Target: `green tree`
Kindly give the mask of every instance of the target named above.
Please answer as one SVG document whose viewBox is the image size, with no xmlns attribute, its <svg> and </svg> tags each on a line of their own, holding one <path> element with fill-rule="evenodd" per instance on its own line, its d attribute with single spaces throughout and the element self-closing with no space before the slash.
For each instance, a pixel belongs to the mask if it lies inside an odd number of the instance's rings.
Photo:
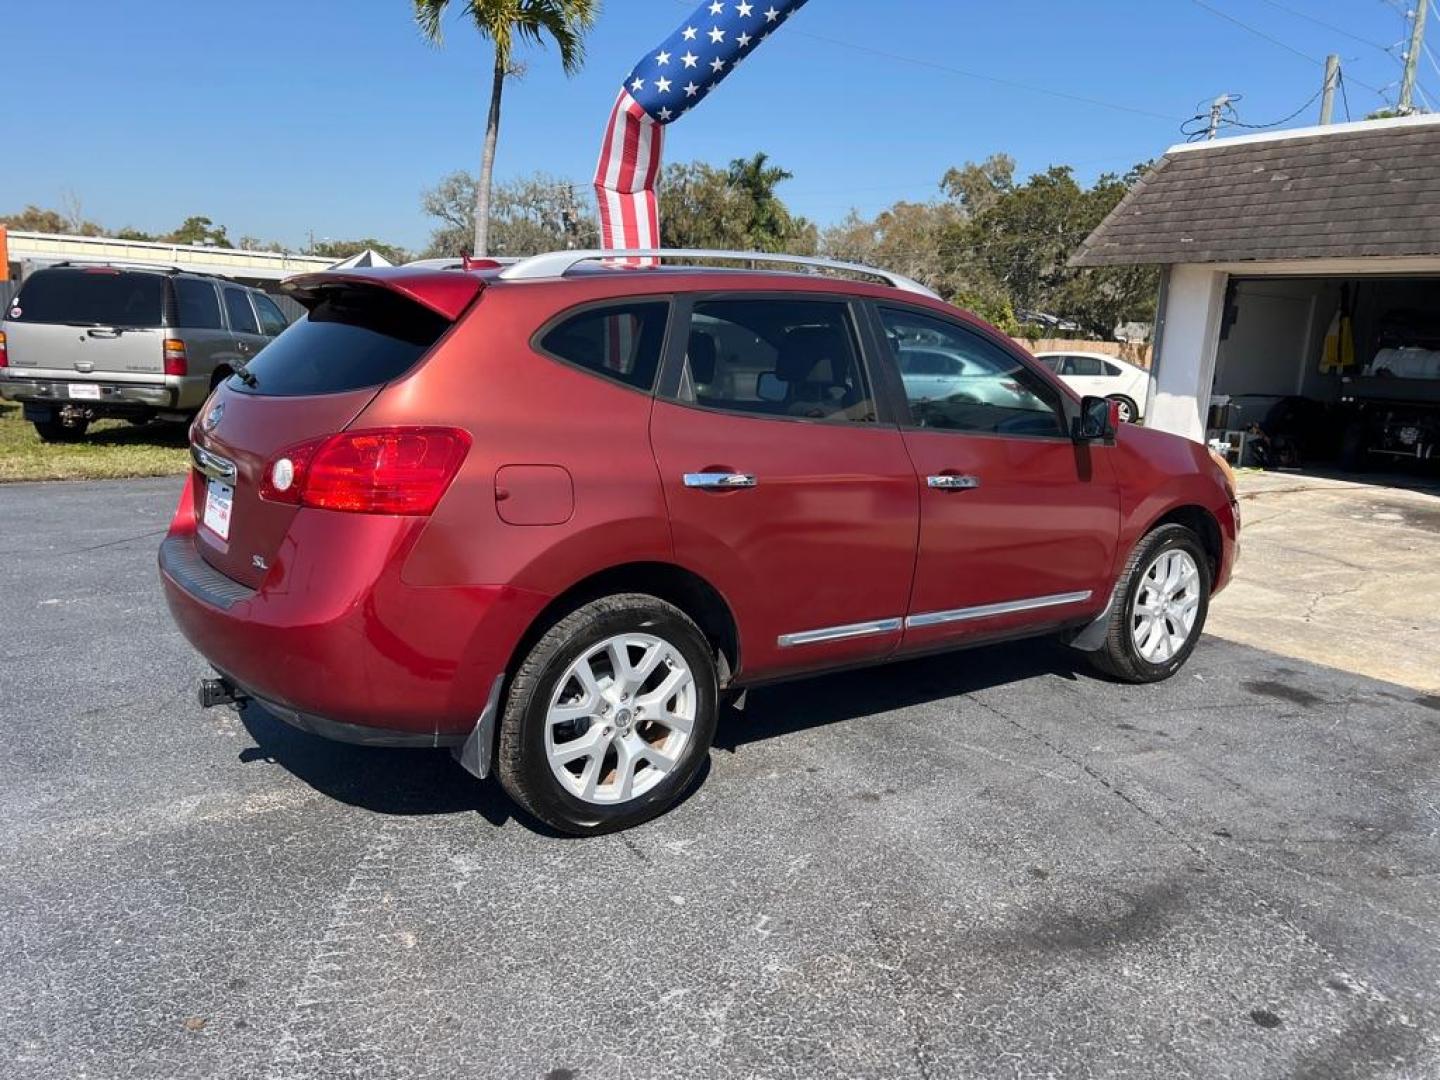
<svg viewBox="0 0 1440 1080">
<path fill-rule="evenodd" d="M 593 26 L 599 11 L 599 0 L 457 0 L 457 4 L 483 37 L 493 42 L 494 58 L 490 101 L 474 208 L 474 254 L 482 256 L 489 252 L 490 201 L 494 159 L 498 135 L 505 78 L 523 73 L 514 58 L 517 43 L 543 44 L 547 36 L 555 42 L 566 74 L 575 74 L 584 62 L 584 34 Z M 413 0 L 414 18 L 427 39 L 436 46 L 442 43 L 442 18 L 450 6 L 450 0 Z"/>
<path fill-rule="evenodd" d="M 224 226 L 216 226 L 210 218 L 196 215 L 187 217 L 177 229 L 159 238 L 161 242 L 175 244 L 207 246 L 230 247 L 230 242 Z"/>
<path fill-rule="evenodd" d="M 696 247 L 811 254 L 818 249 L 818 231 L 812 223 L 791 213 L 774 189 L 792 174 L 768 164 L 764 153 L 748 159 L 738 159 L 723 170 L 705 163 L 667 165 L 658 190 L 662 246 L 671 247 Z"/>
<path fill-rule="evenodd" d="M 0 224 L 5 224 L 11 231 L 24 231 L 71 235 L 95 236 L 104 234 L 100 224 L 83 219 L 80 215 L 71 216 L 56 210 L 38 207 L 33 204 L 16 213 L 0 215 Z"/>
<path fill-rule="evenodd" d="M 522 256 L 553 250 L 599 247 L 599 228 L 589 199 L 581 196 L 576 184 L 540 172 L 493 187 L 489 217 L 491 255 Z M 477 182 L 473 175 L 458 171 L 444 178 L 436 187 L 425 192 L 421 201 L 425 212 L 441 223 L 433 233 L 426 257 L 457 256 L 470 249 Z"/>
<path fill-rule="evenodd" d="M 942 243 L 951 272 L 990 282 L 1004 292 L 1015 309 L 1045 311 L 1079 322 L 1089 334 L 1109 338 L 1118 322 L 1132 319 L 1146 322 L 1153 318 L 1157 273 L 1153 268 L 1080 269 L 1069 266 L 1069 260 L 1081 243 L 1136 183 L 1147 167 L 1142 165 L 1123 177 L 1107 173 L 1088 189 L 1077 183 L 1070 166 L 1053 166 L 1018 185 L 1001 170 L 993 174 L 993 182 L 983 182 L 984 167 L 969 166 L 955 174 L 968 178 L 952 186 L 963 206 L 978 208 L 946 232 Z"/>
</svg>

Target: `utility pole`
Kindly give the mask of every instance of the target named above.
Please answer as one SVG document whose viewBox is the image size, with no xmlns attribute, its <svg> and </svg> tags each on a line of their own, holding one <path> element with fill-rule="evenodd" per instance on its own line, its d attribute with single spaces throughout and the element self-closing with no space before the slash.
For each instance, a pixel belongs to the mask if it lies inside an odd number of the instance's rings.
<svg viewBox="0 0 1440 1080">
<path fill-rule="evenodd" d="M 1404 58 L 1405 63 L 1398 106 L 1398 111 L 1402 116 L 1414 112 L 1413 99 L 1419 61 L 1424 44 L 1425 26 L 1428 12 L 1429 0 L 1416 0 L 1416 9 L 1411 13 L 1412 29 L 1409 46 Z"/>
<path fill-rule="evenodd" d="M 1222 94 L 1212 102 L 1207 133 L 1207 141 L 1213 141 L 1217 137 L 1224 110 L 1232 100 L 1230 94 Z"/>
<path fill-rule="evenodd" d="M 1333 119 L 1335 96 L 1340 74 L 1340 57 L 1334 54 L 1327 56 L 1319 123 L 1323 126 L 1331 124 Z"/>
</svg>

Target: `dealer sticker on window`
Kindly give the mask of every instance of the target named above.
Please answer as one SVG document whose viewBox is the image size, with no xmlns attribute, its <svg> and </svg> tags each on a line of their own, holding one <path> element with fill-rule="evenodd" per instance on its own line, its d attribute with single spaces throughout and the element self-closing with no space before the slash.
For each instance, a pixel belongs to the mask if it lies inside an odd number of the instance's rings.
<svg viewBox="0 0 1440 1080">
<path fill-rule="evenodd" d="M 203 518 L 203 524 L 223 540 L 228 540 L 230 528 L 234 491 L 233 487 L 212 478 L 208 482 Z"/>
</svg>

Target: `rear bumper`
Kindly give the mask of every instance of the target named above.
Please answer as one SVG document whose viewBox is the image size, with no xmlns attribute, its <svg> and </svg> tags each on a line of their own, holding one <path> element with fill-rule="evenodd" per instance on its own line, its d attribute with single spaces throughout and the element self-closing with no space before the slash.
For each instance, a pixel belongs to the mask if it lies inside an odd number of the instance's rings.
<svg viewBox="0 0 1440 1080">
<path fill-rule="evenodd" d="M 203 403 L 209 391 L 208 380 L 202 376 L 165 376 L 150 382 L 112 381 L 82 377 L 72 378 L 57 378 L 45 376 L 17 376 L 12 368 L 9 375 L 0 376 L 0 397 L 12 401 L 55 406 L 70 405 L 92 409 L 100 413 L 152 410 L 195 411 Z M 98 387 L 100 397 L 96 398 L 79 398 L 72 396 L 71 387 L 76 384 Z"/>
<path fill-rule="evenodd" d="M 159 568 L 169 610 L 183 634 L 218 672 L 289 724 L 336 740 L 380 745 L 441 746 L 458 744 L 476 726 L 495 678 L 503 671 L 522 635 L 548 598 L 505 586 L 409 586 L 400 579 L 404 560 L 424 522 L 414 519 L 301 510 L 260 589 L 248 589 L 210 567 L 196 550 L 194 511 L 188 483 L 171 529 L 159 552 Z"/>
</svg>

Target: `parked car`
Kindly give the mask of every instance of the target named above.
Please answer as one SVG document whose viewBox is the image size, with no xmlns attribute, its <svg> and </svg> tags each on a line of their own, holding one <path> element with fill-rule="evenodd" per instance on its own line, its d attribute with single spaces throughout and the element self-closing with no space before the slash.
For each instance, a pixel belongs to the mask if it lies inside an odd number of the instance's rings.
<svg viewBox="0 0 1440 1080">
<path fill-rule="evenodd" d="M 1107 355 L 1082 352 L 1043 352 L 1036 355 L 1039 361 L 1079 394 L 1104 397 L 1118 404 L 1122 422 L 1135 422 L 1142 419 L 1144 406 L 1148 396 L 1149 373 L 1144 369 Z"/>
<path fill-rule="evenodd" d="M 1237 552 L 1239 509 L 1231 482 L 1200 444 L 1115 421 L 1111 402 L 1079 398 L 1001 333 L 900 277 L 845 281 L 840 264 L 766 255 L 834 273 L 596 266 L 605 252 L 560 252 L 485 271 L 392 269 L 304 274 L 284 287 L 309 313 L 214 394 L 192 431 L 193 470 L 158 558 L 168 605 L 182 632 L 219 673 L 201 688 L 205 705 L 251 699 L 294 726 L 346 742 L 452 748 L 462 765 L 483 778 L 493 767 L 512 798 L 554 828 L 583 834 L 632 825 L 673 806 L 698 774 L 726 701 L 762 683 L 1025 636 L 1058 634 L 1115 678 L 1143 683 L 1173 676 L 1196 646 L 1211 596 L 1228 582 Z M 1005 403 L 912 401 L 893 344 L 925 335 L 984 374 L 1025 388 Z"/>
<path fill-rule="evenodd" d="M 964 405 L 982 406 L 982 414 L 993 415 L 996 409 L 1011 409 L 1015 414 L 1006 430 L 1016 434 L 1027 420 L 1037 420 L 1043 429 L 1049 425 L 1043 405 L 1030 390 L 1004 373 L 980 366 L 960 353 L 931 345 L 902 344 L 892 340 L 905 391 L 915 418 L 926 426 L 966 426 L 955 423 Z"/>
<path fill-rule="evenodd" d="M 79 439 L 94 419 L 111 416 L 141 422 L 156 418 L 189 420 L 218 382 L 240 369 L 288 325 L 278 306 L 263 292 L 220 278 L 185 271 L 125 266 L 62 264 L 33 271 L 9 306 L 0 325 L 0 397 L 24 404 L 24 415 L 46 442 Z"/>
</svg>

